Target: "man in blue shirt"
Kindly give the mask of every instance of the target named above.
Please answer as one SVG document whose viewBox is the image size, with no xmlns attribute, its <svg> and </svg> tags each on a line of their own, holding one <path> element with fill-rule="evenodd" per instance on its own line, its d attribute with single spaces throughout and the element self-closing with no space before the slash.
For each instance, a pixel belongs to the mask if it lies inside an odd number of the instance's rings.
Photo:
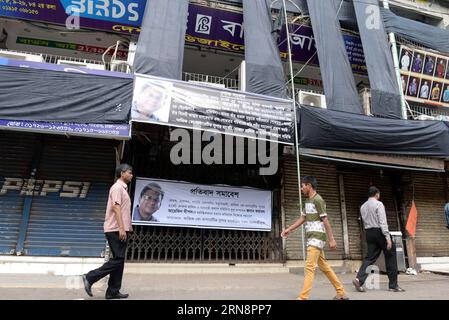
<svg viewBox="0 0 449 320">
<path fill-rule="evenodd" d="M 423 62 L 420 54 L 417 54 L 417 56 L 414 61 L 412 71 L 420 73 L 422 68 L 422 62 Z"/>
<path fill-rule="evenodd" d="M 443 97 L 443 102 L 449 102 L 449 84 L 446 88 L 446 90 L 444 90 Z"/>
<path fill-rule="evenodd" d="M 425 64 L 424 72 L 429 75 L 433 75 L 434 67 L 434 62 L 432 58 L 428 56 L 427 61 Z"/>
</svg>

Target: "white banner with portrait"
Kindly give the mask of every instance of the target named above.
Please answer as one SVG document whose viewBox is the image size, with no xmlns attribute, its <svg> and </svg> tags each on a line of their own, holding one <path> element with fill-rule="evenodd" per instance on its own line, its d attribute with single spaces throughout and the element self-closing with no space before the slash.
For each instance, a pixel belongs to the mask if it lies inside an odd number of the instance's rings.
<svg viewBox="0 0 449 320">
<path fill-rule="evenodd" d="M 271 231 L 272 201 L 272 192 L 264 190 L 229 186 L 203 185 L 182 182 L 145 178 L 137 178 L 135 187 L 132 220 L 133 225 L 146 225 L 169 226 L 223 229 L 262 231 Z"/>
<path fill-rule="evenodd" d="M 293 116 L 293 105 L 292 101 L 223 88 L 211 87 L 212 85 L 202 85 L 139 74 L 135 74 L 133 100 L 131 112 L 131 122 L 145 122 L 184 128 L 201 128 L 202 130 L 238 136 L 274 141 L 285 144 L 293 144 L 293 129 L 294 125 Z"/>
</svg>

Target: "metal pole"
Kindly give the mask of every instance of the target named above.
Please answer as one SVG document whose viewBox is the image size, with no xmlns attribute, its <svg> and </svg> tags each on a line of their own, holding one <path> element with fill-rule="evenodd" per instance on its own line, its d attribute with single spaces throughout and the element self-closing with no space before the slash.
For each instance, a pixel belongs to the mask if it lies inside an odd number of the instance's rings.
<svg viewBox="0 0 449 320">
<path fill-rule="evenodd" d="M 392 31 L 389 34 L 389 40 L 390 42 L 393 59 L 394 66 L 397 80 L 399 88 L 399 92 L 401 99 L 401 109 L 402 117 L 403 119 L 407 119 L 407 110 L 405 96 L 404 96 L 402 84 L 399 64 L 398 51 L 397 51 L 395 35 Z M 385 9 L 389 9 L 389 5 L 388 0 L 383 0 L 383 6 Z"/>
<path fill-rule="evenodd" d="M 297 163 L 297 170 L 298 188 L 300 208 L 300 212 L 302 209 L 302 200 L 301 190 L 300 167 L 300 157 L 299 150 L 298 131 L 298 127 L 296 109 L 296 100 L 295 91 L 293 70 L 291 49 L 289 28 L 288 27 L 288 23 L 286 6 L 286 2 L 287 1 L 283 0 L 283 6 L 286 29 L 287 40 L 289 63 L 291 83 L 292 96 L 294 108 L 295 133 L 295 151 Z M 303 260 L 305 261 L 306 258 L 305 253 L 305 246 L 304 239 L 305 241 L 304 232 L 304 226 L 301 226 L 302 246 Z"/>
</svg>

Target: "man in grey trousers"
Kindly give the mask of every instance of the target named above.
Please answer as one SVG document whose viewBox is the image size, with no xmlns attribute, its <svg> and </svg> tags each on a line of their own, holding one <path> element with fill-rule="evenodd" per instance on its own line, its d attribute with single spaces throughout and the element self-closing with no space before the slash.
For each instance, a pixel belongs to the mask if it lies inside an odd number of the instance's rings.
<svg viewBox="0 0 449 320">
<path fill-rule="evenodd" d="M 360 211 L 363 224 L 365 230 L 368 252 L 353 283 L 357 291 L 364 292 L 365 290 L 363 286 L 368 276 L 366 271 L 369 266 L 374 264 L 382 250 L 384 255 L 387 273 L 389 280 L 389 291 L 396 292 L 401 292 L 406 291 L 398 286 L 397 275 L 398 273 L 396 257 L 396 248 L 390 237 L 385 210 L 383 203 L 379 201 L 380 197 L 380 191 L 375 186 L 371 186 L 368 191 L 368 195 L 369 199 L 362 205 Z"/>
</svg>

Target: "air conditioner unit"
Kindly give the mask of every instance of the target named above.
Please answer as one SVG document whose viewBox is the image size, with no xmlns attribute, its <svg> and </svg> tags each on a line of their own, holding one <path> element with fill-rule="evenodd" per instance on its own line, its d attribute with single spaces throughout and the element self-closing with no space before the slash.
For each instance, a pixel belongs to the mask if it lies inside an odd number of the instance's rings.
<svg viewBox="0 0 449 320">
<path fill-rule="evenodd" d="M 371 116 L 373 115 L 371 112 L 371 93 L 370 89 L 366 88 L 365 88 L 359 91 L 359 93 L 360 102 L 361 102 L 364 112 L 365 115 Z"/>
<path fill-rule="evenodd" d="M 82 62 L 66 60 L 58 60 L 57 64 L 60 65 L 66 65 L 78 67 L 84 67 L 89 69 L 98 70 L 105 70 L 105 66 L 102 64 L 94 64 Z"/>
<path fill-rule="evenodd" d="M 418 120 L 435 120 L 437 119 L 433 116 L 422 114 L 418 116 L 415 118 Z"/>
<path fill-rule="evenodd" d="M 13 59 L 25 61 L 40 62 L 44 62 L 42 55 L 36 54 L 23 53 L 10 51 L 4 50 L 0 50 L 0 57 L 9 59 Z"/>
<path fill-rule="evenodd" d="M 326 103 L 325 95 L 304 91 L 299 91 L 298 96 L 298 100 L 301 105 L 305 105 L 317 107 L 322 108 L 327 108 Z"/>
<path fill-rule="evenodd" d="M 113 71 L 118 72 L 131 73 L 131 66 L 127 61 L 119 60 L 111 60 L 110 65 L 110 70 Z"/>
</svg>

